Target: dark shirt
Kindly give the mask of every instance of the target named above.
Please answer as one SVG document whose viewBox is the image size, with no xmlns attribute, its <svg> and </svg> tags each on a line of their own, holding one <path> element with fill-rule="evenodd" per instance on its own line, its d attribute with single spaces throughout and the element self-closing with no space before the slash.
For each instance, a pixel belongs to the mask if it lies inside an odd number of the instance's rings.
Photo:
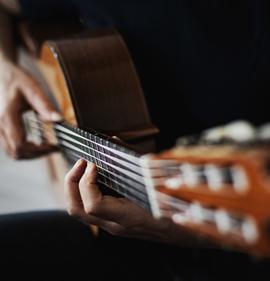
<svg viewBox="0 0 270 281">
<path fill-rule="evenodd" d="M 99 26 L 115 26 L 124 37 L 136 66 L 144 91 L 153 121 L 161 130 L 161 141 L 163 146 L 171 146 L 180 135 L 194 133 L 206 128 L 238 119 L 246 119 L 256 124 L 269 121 L 269 116 L 267 98 L 270 92 L 270 2 L 261 0 L 169 0 L 165 1 L 157 0 L 101 0 L 51 1 L 21 0 L 24 12 L 29 17 L 48 19 L 52 17 L 78 17 L 85 26 L 91 28 Z"/>
</svg>

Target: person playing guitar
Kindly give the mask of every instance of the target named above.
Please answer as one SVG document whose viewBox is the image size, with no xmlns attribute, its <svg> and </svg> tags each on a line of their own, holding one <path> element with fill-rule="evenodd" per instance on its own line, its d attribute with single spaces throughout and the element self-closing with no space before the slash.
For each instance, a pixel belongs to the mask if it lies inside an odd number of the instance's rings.
<svg viewBox="0 0 270 281">
<path fill-rule="evenodd" d="M 23 15 L 44 20 L 54 17 L 79 17 L 86 27 L 95 26 L 114 25 L 118 27 L 124 36 L 135 60 L 147 94 L 146 99 L 150 106 L 152 116 L 164 135 L 159 141 L 159 147 L 167 147 L 180 135 L 200 130 L 219 123 L 241 117 L 253 117 L 255 122 L 265 121 L 269 116 L 264 112 L 263 98 L 270 87 L 269 79 L 266 75 L 270 69 L 269 54 L 269 40 L 265 33 L 265 46 L 258 45 L 253 57 L 241 52 L 241 45 L 252 43 L 240 18 L 245 22 L 250 10 L 241 11 L 247 6 L 243 0 L 235 12 L 219 1 L 215 10 L 209 0 L 203 4 L 196 0 L 194 8 L 188 1 L 174 1 L 167 5 L 160 1 L 147 1 L 142 5 L 135 1 L 117 1 L 113 4 L 108 1 L 88 1 L 57 1 L 11 1 L 0 0 L 1 5 L 0 14 L 0 138 L 1 146 L 10 157 L 17 159 L 28 159 L 45 155 L 55 150 L 55 146 L 46 144 L 37 145 L 26 140 L 26 134 L 22 125 L 22 113 L 30 108 L 36 111 L 44 121 L 60 122 L 63 118 L 46 97 L 38 83 L 32 77 L 16 64 L 16 48 L 13 31 L 13 16 Z M 58 255 L 54 257 L 46 253 L 41 260 L 50 264 L 59 263 L 61 270 L 64 263 L 71 265 L 71 259 L 78 259 L 74 264 L 74 271 L 66 269 L 67 277 L 71 277 L 68 272 L 76 272 L 81 265 L 94 264 L 89 266 L 89 280 L 173 280 L 204 280 L 206 272 L 198 263 L 204 267 L 208 262 L 215 264 L 214 259 L 223 260 L 218 267 L 225 274 L 221 277 L 213 266 L 207 268 L 211 271 L 207 279 L 231 280 L 232 276 L 224 271 L 224 264 L 229 261 L 233 269 L 238 264 L 239 268 L 235 275 L 241 276 L 241 270 L 251 263 L 248 257 L 238 253 L 228 254 L 208 242 L 197 237 L 168 220 L 157 220 L 144 210 L 126 199 L 102 194 L 97 183 L 97 170 L 95 165 L 82 159 L 77 161 L 65 178 L 64 190 L 66 207 L 69 215 L 82 222 L 87 226 L 94 225 L 105 231 L 100 239 L 104 245 L 89 246 L 93 242 L 89 228 L 68 219 L 65 214 L 59 212 L 43 214 L 22 215 L 21 219 L 25 220 L 27 232 L 31 233 L 37 229 L 42 232 L 40 240 L 46 240 L 46 235 L 60 223 L 67 232 L 76 233 L 71 241 L 61 239 L 62 230 L 55 234 L 52 245 L 59 243 L 57 247 L 68 256 Z M 248 1 L 254 5 L 262 19 L 254 14 L 254 23 L 263 33 L 265 27 L 262 21 L 268 17 L 260 4 Z M 254 280 L 263 277 L 265 262 L 252 264 L 248 271 L 251 278 L 257 268 L 262 267 L 261 273 Z M 19 217 L 10 217 L 3 220 L 3 230 L 10 231 L 10 226 L 19 221 Z M 101 255 L 103 250 L 110 265 L 102 263 L 108 273 L 102 272 L 102 265 L 95 265 L 102 260 Z M 33 259 L 32 253 L 41 245 L 34 239 L 31 252 L 25 254 L 28 260 Z M 114 257 L 124 269 L 119 272 L 113 272 L 118 265 Z M 257 95 L 254 106 L 249 106 L 256 91 Z M 221 53 L 226 41 L 229 52 Z M 194 25 L 185 28 L 189 20 L 194 21 Z M 231 16 L 228 25 L 221 21 Z M 48 229 L 39 229 L 41 224 L 47 225 Z M 86 272 L 76 273 L 80 276 L 88 276 Z M 170 123 L 178 123 L 172 131 Z M 65 248 L 70 246 L 72 243 L 69 254 Z M 254 60 L 248 64 L 247 57 Z M 93 251 L 92 258 L 87 251 Z M 246 52 L 252 52 L 252 46 Z M 260 31 L 252 35 L 259 35 Z M 257 71 L 253 73 L 253 66 Z M 160 84 L 155 82 L 160 79 Z M 25 245 L 29 242 L 21 242 Z"/>
</svg>

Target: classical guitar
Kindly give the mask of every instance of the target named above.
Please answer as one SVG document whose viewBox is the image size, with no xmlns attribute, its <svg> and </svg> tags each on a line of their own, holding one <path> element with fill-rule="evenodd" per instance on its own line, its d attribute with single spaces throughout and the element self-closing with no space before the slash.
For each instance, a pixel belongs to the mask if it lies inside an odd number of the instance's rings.
<svg viewBox="0 0 270 281">
<path fill-rule="evenodd" d="M 141 87 L 129 54 L 121 36 L 113 29 L 104 29 L 77 36 L 48 41 L 43 44 L 34 75 L 45 78 L 45 87 L 52 95 L 53 100 L 65 119 L 63 123 L 49 124 L 43 123 L 33 112 L 27 115 L 29 135 L 38 136 L 38 141 L 49 141 L 59 146 L 64 157 L 61 163 L 52 158 L 50 162 L 56 172 L 57 168 L 82 158 L 95 163 L 98 170 L 98 181 L 103 185 L 113 190 L 152 213 L 157 218 L 166 217 L 195 233 L 205 236 L 221 244 L 231 246 L 250 253 L 265 256 L 270 256 L 269 226 L 270 210 L 268 206 L 270 194 L 270 181 L 267 167 L 269 167 L 269 141 L 263 137 L 232 141 L 229 137 L 216 142 L 216 130 L 208 132 L 207 137 L 183 139 L 175 148 L 159 153 L 153 153 L 153 137 L 158 131 L 149 118 Z M 120 142 L 111 136 L 119 136 Z M 236 131 L 243 130 L 240 125 Z M 240 137 L 246 135 L 241 131 Z M 223 129 L 217 132 L 227 132 Z"/>
</svg>

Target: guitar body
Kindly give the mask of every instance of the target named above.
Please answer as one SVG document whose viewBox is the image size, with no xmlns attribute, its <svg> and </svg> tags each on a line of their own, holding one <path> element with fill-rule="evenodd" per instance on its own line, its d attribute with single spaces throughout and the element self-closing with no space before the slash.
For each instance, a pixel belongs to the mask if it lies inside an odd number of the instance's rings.
<svg viewBox="0 0 270 281">
<path fill-rule="evenodd" d="M 141 152 L 149 152 L 154 150 L 154 136 L 158 133 L 158 129 L 152 124 L 148 113 L 141 86 L 132 61 L 126 46 L 119 33 L 113 29 L 102 29 L 93 31 L 87 31 L 73 36 L 69 34 L 67 38 L 63 34 L 61 39 L 47 41 L 43 44 L 38 58 L 22 52 L 21 60 L 24 67 L 28 69 L 43 86 L 44 90 L 61 113 L 66 122 L 86 130 L 92 129 L 110 136 L 115 136 L 132 145 Z M 61 186 L 64 176 L 69 168 L 68 164 L 61 154 L 55 154 L 48 157 L 49 166 L 54 183 Z M 34 42 L 33 34 L 24 27 L 23 38 L 29 47 L 29 41 Z"/>
<path fill-rule="evenodd" d="M 200 234 L 218 243 L 257 255 L 270 257 L 269 222 L 269 169 L 270 125 L 266 129 L 267 138 L 242 142 L 233 141 L 216 143 L 217 132 L 222 135 L 229 130 L 222 127 L 214 131 L 214 143 L 194 142 L 194 138 L 189 145 L 187 139 L 178 147 L 156 154 L 146 154 L 154 151 L 154 137 L 158 132 L 157 128 L 151 123 L 140 83 L 128 51 L 119 33 L 113 29 L 103 29 L 72 34 L 58 34 L 61 38 L 50 40 L 43 43 L 35 41 L 36 27 L 33 34 L 24 28 L 22 33 L 25 42 L 32 54 L 39 54 L 38 58 L 21 51 L 21 63 L 41 84 L 44 90 L 61 113 L 66 122 L 49 125 L 63 153 L 53 154 L 47 158 L 53 182 L 62 187 L 64 177 L 71 165 L 62 155 L 82 158 L 97 164 L 99 176 L 98 180 L 101 186 L 107 187 L 149 211 L 157 218 L 168 218 L 178 225 L 196 234 Z M 39 123 L 44 125 L 39 119 L 35 124 L 45 137 L 50 137 L 46 125 L 40 129 Z M 109 136 L 116 136 L 121 139 L 120 143 Z M 33 46 L 42 46 L 39 53 Z M 60 195 L 62 188 L 57 188 Z"/>
</svg>

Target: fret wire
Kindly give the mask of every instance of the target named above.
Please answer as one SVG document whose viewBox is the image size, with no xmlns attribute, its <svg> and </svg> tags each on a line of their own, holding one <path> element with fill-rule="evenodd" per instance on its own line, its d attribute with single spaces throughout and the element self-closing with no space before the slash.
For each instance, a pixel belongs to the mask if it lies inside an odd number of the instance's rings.
<svg viewBox="0 0 270 281">
<path fill-rule="evenodd" d="M 171 205 L 173 205 L 177 208 L 181 207 L 179 205 L 180 203 L 180 205 L 183 203 L 179 202 L 177 202 L 181 200 L 176 200 L 175 198 L 172 200 L 173 197 L 169 196 L 165 196 L 167 197 L 166 201 L 163 195 L 162 193 L 162 198 L 159 199 Z M 92 161 L 90 162 L 94 162 L 93 159 L 94 161 L 93 157 L 91 157 Z M 188 204 L 189 206 L 190 204 L 191 203 L 186 203 L 186 208 Z M 43 137 L 41 134 L 41 137 L 45 138 L 43 134 Z M 84 156 L 81 158 L 85 158 L 85 154 Z M 79 154 L 83 155 L 82 153 Z M 88 152 L 86 155 L 89 154 Z M 78 134 L 77 131 L 76 134 Z M 85 150 L 83 149 L 82 149 L 83 151 Z M 76 152 L 77 154 L 79 153 L 77 152 Z M 127 195 L 126 197 L 128 197 Z M 115 150 L 115 147 L 114 148 Z M 111 163 L 111 160 L 110 161 Z M 136 162 L 137 164 L 137 161 Z"/>
<path fill-rule="evenodd" d="M 165 182 L 164 181 L 170 174 L 163 175 L 162 172 L 157 179 L 157 177 L 153 177 L 152 180 L 155 184 L 156 185 L 161 185 Z M 80 147 L 80 143 L 75 142 L 73 141 L 75 140 L 71 139 L 72 145 L 74 145 L 76 147 Z M 87 149 L 91 149 L 90 150 L 91 153 L 93 149 L 92 147 L 92 144 L 90 141 L 90 145 L 91 147 L 88 147 L 85 145 L 83 145 L 87 147 Z M 110 167 L 110 165 L 106 165 L 108 170 L 111 171 L 114 169 Z M 132 183 L 131 185 L 135 185 L 134 184 L 129 178 L 126 178 L 126 181 L 128 181 Z M 107 162 L 108 162 L 109 164 L 114 162 L 110 161 L 109 160 L 111 159 L 105 156 L 107 158 L 103 158 L 106 159 L 108 158 Z M 114 173 L 119 175 L 122 173 L 115 170 L 114 171 Z M 60 135 L 61 139 L 63 138 Z M 93 153 L 90 154 L 93 155 Z M 94 163 L 96 162 L 94 161 L 93 161 Z M 106 161 L 105 159 L 104 161 Z M 117 162 L 116 164 L 118 164 Z M 154 176 L 153 174 L 152 176 Z M 59 138 L 59 135 L 58 136 Z M 66 138 L 65 139 L 66 141 Z"/>
<path fill-rule="evenodd" d="M 135 191 L 137 190 L 127 189 L 127 188 L 124 184 L 123 187 L 124 188 L 126 189 L 126 192 L 123 194 L 120 191 L 121 194 L 125 196 L 125 195 L 134 196 L 139 200 L 143 202 L 145 203 L 143 204 L 149 204 L 148 200 L 147 199 L 147 194 L 144 194 L 140 192 Z M 73 156 L 73 158 L 75 161 L 79 159 L 78 155 L 77 155 L 72 151 L 68 151 L 68 154 Z M 102 170 L 102 169 L 98 172 L 100 174 L 98 175 L 105 177 L 106 179 L 106 176 Z M 118 192 L 118 190 L 116 189 L 111 185 L 109 185 L 110 188 Z M 81 158 L 82 158 L 86 159 L 82 156 Z M 119 184 L 119 183 L 120 182 L 116 183 Z"/>
<path fill-rule="evenodd" d="M 144 193 L 142 192 L 146 193 L 145 188 L 145 186 L 126 177 L 123 177 L 120 172 L 114 171 L 112 170 L 114 169 L 108 169 L 108 165 L 106 171 L 106 172 L 117 180 L 119 180 L 133 188 L 134 188 L 139 192 Z M 85 158 L 90 159 L 90 162 L 94 162 L 95 164 L 94 158 L 93 156 L 89 156 L 89 154 L 84 152 L 85 153 L 78 152 L 78 149 L 76 152 L 81 155 Z M 72 149 L 68 147 L 62 147 L 62 149 L 65 153 L 66 150 L 64 149 Z"/>
<path fill-rule="evenodd" d="M 140 154 L 134 151 L 115 143 L 109 140 L 109 137 L 104 135 L 103 138 L 106 139 L 107 144 L 107 148 L 105 145 L 104 149 L 109 150 L 113 153 L 131 163 L 135 164 L 140 165 L 140 159 L 139 161 Z M 28 118 L 29 121 L 40 124 L 40 123 L 44 125 L 45 129 L 47 127 L 53 127 L 54 131 L 58 131 L 80 138 L 78 139 L 83 139 L 84 137 L 76 131 L 76 128 L 65 122 L 60 123 L 48 124 L 40 120 L 32 119 L 33 118 Z M 88 132 L 90 136 L 91 135 L 98 134 L 93 132 Z M 117 145 L 117 149 L 113 149 L 111 148 L 112 144 L 116 148 Z M 103 137 L 99 137 L 100 140 Z"/>
<path fill-rule="evenodd" d="M 98 157 L 98 164 L 102 166 L 103 163 L 104 165 L 104 163 L 103 161 L 101 165 L 100 158 L 101 160 L 100 155 L 99 146 L 95 145 L 94 147 L 96 152 L 95 151 L 96 155 L 97 159 Z M 96 136 L 94 136 L 94 141 L 97 142 Z"/>
<path fill-rule="evenodd" d="M 110 163 L 110 160 L 106 160 L 109 158 L 107 157 L 105 157 L 102 153 L 101 155 L 101 158 L 102 160 Z M 107 172 L 108 176 L 108 177 L 110 180 L 114 178 L 116 179 L 117 182 L 117 178 L 113 177 L 111 177 L 111 173 L 109 172 Z M 110 172 L 110 166 L 106 165 L 106 170 L 109 170 Z M 102 146 L 101 148 L 101 152 L 104 153 L 104 150 Z M 101 141 L 103 142 L 103 140 Z M 101 143 L 103 144 L 105 143 Z"/>
<path fill-rule="evenodd" d="M 191 203 L 173 197 L 168 195 L 166 195 L 157 191 L 157 197 L 161 203 L 165 203 L 169 205 L 169 206 L 173 206 L 173 208 L 177 209 L 182 212 L 188 210 L 188 209 L 191 205 Z M 68 152 L 71 154 L 72 154 L 74 160 L 78 160 L 79 159 L 77 154 L 75 154 L 71 151 Z M 127 195 L 126 194 L 127 199 L 129 197 L 130 200 L 134 202 L 134 198 Z M 149 203 L 142 201 L 144 205 L 148 207 Z M 102 182 L 103 184 L 105 183 L 103 182 Z M 110 185 L 109 187 L 111 188 Z"/>
<path fill-rule="evenodd" d="M 85 146 L 86 144 L 85 151 L 87 153 L 86 156 L 90 162 L 92 162 L 96 164 L 95 161 L 95 159 L 91 156 L 92 154 L 89 148 L 87 149 L 88 146 L 85 139 L 83 139 L 82 142 L 84 142 Z M 97 166 L 97 170 L 99 173 L 99 169 Z"/>
<path fill-rule="evenodd" d="M 145 203 L 135 198 L 134 197 L 127 194 L 124 196 L 127 198 L 131 201 L 135 203 L 143 208 L 148 211 L 151 212 L 151 208 L 149 204 L 147 203 Z M 106 185 L 106 184 L 101 181 L 101 183 L 102 183 Z"/>
<path fill-rule="evenodd" d="M 126 154 L 123 157 L 123 153 L 119 156 L 117 153 L 120 151 L 113 151 L 116 149 L 109 150 L 109 142 L 110 141 L 106 140 L 107 144 L 102 144 L 95 142 L 95 144 L 99 147 L 105 148 L 108 151 L 112 151 L 113 154 L 118 157 L 118 162 L 124 163 L 122 164 L 129 167 L 132 171 L 136 170 L 139 174 L 141 173 L 141 169 L 144 168 L 144 164 L 140 162 L 140 158 L 141 154 L 136 157 L 136 161 L 133 162 L 126 158 L 130 156 Z M 152 172 L 156 173 L 155 168 L 161 168 L 165 165 L 168 170 L 174 169 L 177 170 L 178 168 L 179 163 L 177 161 L 167 160 L 150 160 Z M 70 131 L 75 134 L 70 134 L 69 130 L 67 129 L 68 132 L 63 133 L 66 138 L 68 138 L 72 139 L 69 135 L 74 135 L 72 136 L 81 139 L 85 137 L 81 136 L 78 132 Z M 55 131 L 56 135 L 60 134 L 61 136 L 61 132 Z M 120 162 L 124 160 L 119 159 L 119 157 L 125 160 L 123 161 L 125 162 Z M 156 174 L 156 176 L 161 176 L 158 174 Z M 116 144 L 113 145 L 114 149 Z M 98 139 L 102 140 L 102 137 Z M 81 141 L 77 140 L 75 140 L 79 142 Z M 149 168 L 149 165 L 146 167 Z M 93 142 L 92 140 L 90 143 Z M 170 165 L 170 167 L 167 166 Z"/>
<path fill-rule="evenodd" d="M 120 157 L 132 163 L 135 163 L 139 165 L 140 160 L 139 159 L 139 158 L 141 155 L 129 149 L 122 147 L 124 146 L 117 145 L 108 139 L 107 140 L 107 147 L 103 147 L 107 150 L 109 150 L 113 153 Z M 65 132 L 65 133 L 77 136 L 79 138 L 85 138 L 79 134 L 78 134 L 72 130 L 73 128 L 66 124 L 65 125 L 61 124 L 54 124 L 53 126 L 55 130 L 59 130 Z M 89 132 L 90 136 L 94 134 Z M 96 143 L 96 145 L 102 146 L 101 145 Z M 123 153 L 123 148 L 126 151 L 124 152 Z M 115 147 L 114 148 L 113 150 L 111 146 Z"/>
<path fill-rule="evenodd" d="M 99 161 L 99 153 L 97 152 L 97 148 L 94 142 L 92 142 L 91 141 L 91 140 L 93 141 L 94 140 L 94 136 L 90 134 L 88 135 L 87 136 L 88 141 L 90 144 L 90 142 L 92 143 L 92 147 L 93 149 L 92 154 L 93 152 L 95 159 L 96 157 L 97 166 L 101 167 L 102 169 L 106 169 L 105 164 L 104 162 Z M 111 182 L 110 183 L 106 177 L 104 180 L 106 185 L 113 189 L 114 189 Z"/>
<path fill-rule="evenodd" d="M 179 163 L 172 163 L 167 161 L 165 161 L 165 162 L 171 165 L 173 164 L 175 166 L 167 167 L 163 167 L 163 168 L 159 166 L 147 167 L 151 169 L 151 173 L 153 176 L 157 176 L 159 177 L 164 176 L 168 176 L 173 173 L 173 170 L 177 171 L 178 169 Z M 122 165 L 127 169 L 132 171 L 133 172 L 140 174 L 142 169 L 146 169 L 146 167 L 139 165 L 140 166 L 135 166 L 135 165 L 125 160 L 121 160 L 118 157 L 116 161 L 116 157 L 112 156 L 109 150 L 106 150 L 109 152 L 104 156 L 108 158 L 108 154 L 118 165 L 119 163 Z M 57 131 L 55 132 L 56 136 L 66 139 L 67 139 L 73 142 L 80 143 L 80 141 L 70 137 L 71 136 L 69 136 Z M 103 141 L 104 146 L 97 146 L 102 148 L 106 146 Z M 90 142 L 90 146 L 93 147 L 92 142 L 91 140 Z M 102 154 L 101 150 L 99 153 Z M 161 171 L 162 169 L 163 173 Z M 155 169 L 158 168 L 160 169 Z"/>
<path fill-rule="evenodd" d="M 124 183 L 128 186 L 136 190 L 136 192 L 140 193 L 144 195 L 147 194 L 144 186 L 140 185 L 139 185 L 134 181 L 127 181 L 123 176 L 116 174 L 112 171 L 104 170 L 113 177 L 119 180 Z M 77 151 L 76 151 L 81 157 L 87 160 L 88 158 L 84 155 Z M 71 148 L 67 148 L 68 150 L 73 152 L 74 154 L 75 152 L 72 148 Z M 92 158 L 90 158 L 90 162 L 93 162 Z M 98 168 L 103 170 L 104 171 L 101 167 L 98 167 Z M 143 186 L 143 190 L 142 188 Z"/>
<path fill-rule="evenodd" d="M 115 165 L 107 163 L 107 165 L 111 166 L 115 172 L 115 170 L 116 170 L 127 177 L 131 178 L 131 179 L 143 184 L 144 184 L 143 176 L 140 176 Z M 60 140 L 60 144 L 63 146 L 75 149 L 81 152 L 81 151 L 85 152 L 84 151 L 77 147 L 72 144 L 69 143 L 65 141 Z M 94 163 L 96 163 L 96 158 L 95 161 Z"/>
<path fill-rule="evenodd" d="M 116 145 L 118 146 L 120 150 L 112 149 L 110 146 L 114 145 L 115 148 L 116 144 L 110 141 L 109 141 L 107 136 L 104 136 L 104 139 L 106 139 L 108 143 L 104 148 L 107 150 L 109 150 L 113 153 L 131 163 L 136 164 L 141 167 L 143 164 L 140 159 L 142 155 L 124 147 L 118 144 Z M 27 118 L 33 122 L 37 123 L 41 123 L 45 125 L 46 126 L 53 126 L 54 130 L 63 132 L 72 135 L 81 139 L 84 137 L 79 134 L 73 131 L 75 127 L 73 127 L 66 123 L 57 123 L 50 125 L 43 122 L 39 120 L 35 120 L 30 118 Z M 164 166 L 174 166 L 179 164 L 178 161 L 165 159 L 159 160 L 155 160 L 157 159 L 151 160 L 150 158 L 149 163 L 150 164 L 151 164 L 150 168 L 160 168 Z M 125 152 L 122 151 L 124 148 Z M 149 165 L 146 166 L 149 167 Z"/>
<path fill-rule="evenodd" d="M 97 142 L 96 137 L 95 135 L 90 135 L 89 133 L 88 139 L 90 138 L 91 141 L 91 136 L 94 142 L 93 144 L 94 152 L 94 156 L 96 157 L 97 161 L 97 165 L 103 168 L 104 169 L 106 169 L 106 165 L 105 162 L 101 161 L 103 162 L 100 161 L 100 156 L 98 146 L 94 143 Z M 106 185 L 110 186 L 112 189 L 112 184 L 106 177 L 105 180 Z"/>
<path fill-rule="evenodd" d="M 127 162 L 120 159 L 120 160 L 113 156 L 111 156 L 110 150 L 106 155 L 104 150 L 102 147 L 99 149 L 103 151 L 97 151 L 91 141 L 88 141 L 88 144 L 82 144 L 88 148 L 90 147 L 93 151 L 95 151 L 98 153 L 101 159 L 110 163 L 113 161 L 121 165 L 126 168 L 128 167 L 129 168 L 130 163 L 124 163 Z M 81 144 L 79 141 L 75 140 L 72 138 L 61 133 L 56 133 L 56 135 L 57 137 L 62 139 L 67 140 L 75 144 Z M 129 170 L 134 172 L 134 168 L 135 168 L 139 169 L 140 167 L 139 166 L 135 166 L 133 165 Z M 111 158 L 112 161 L 109 161 L 108 162 L 107 158 Z M 137 171 L 135 173 L 139 174 L 140 175 L 142 173 Z M 104 156 L 106 158 L 103 158 L 100 156 Z M 126 166 L 127 165 L 129 166 Z"/>
</svg>

